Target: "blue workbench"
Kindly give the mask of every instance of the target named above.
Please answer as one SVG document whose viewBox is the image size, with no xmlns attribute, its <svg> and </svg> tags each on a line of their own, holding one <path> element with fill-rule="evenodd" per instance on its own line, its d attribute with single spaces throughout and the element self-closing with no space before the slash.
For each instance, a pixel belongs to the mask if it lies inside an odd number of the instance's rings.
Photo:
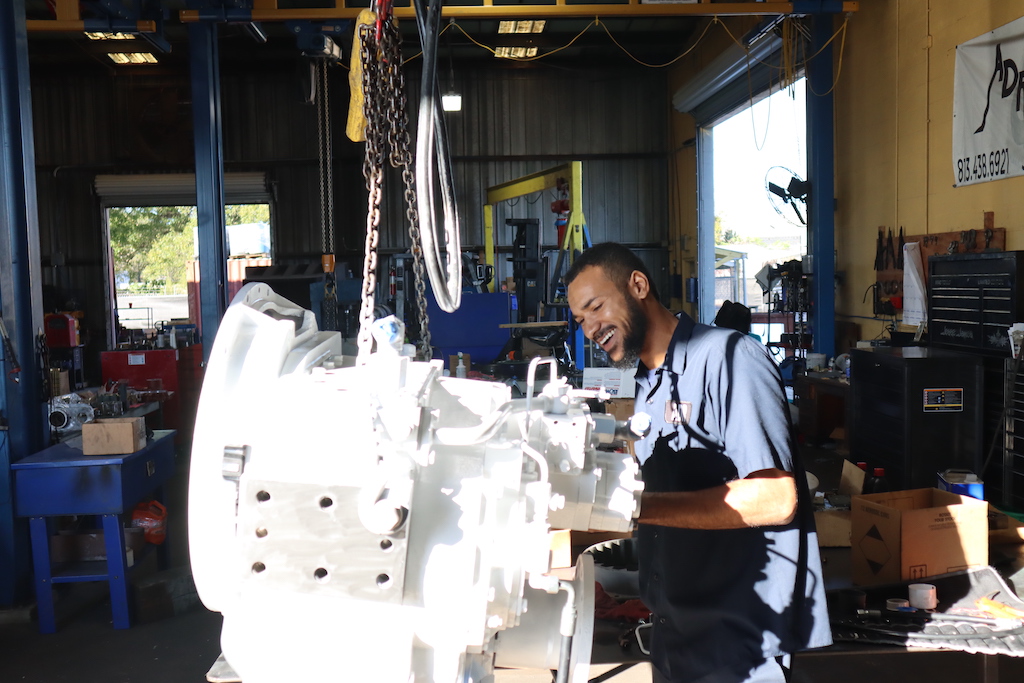
<svg viewBox="0 0 1024 683">
<path fill-rule="evenodd" d="M 130 627 L 126 556 L 121 514 L 131 512 L 139 501 L 159 492 L 162 486 L 174 473 L 174 430 L 157 430 L 143 449 L 130 454 L 90 456 L 83 455 L 80 437 L 50 447 L 12 464 L 15 492 L 15 513 L 29 519 L 40 632 L 53 633 L 56 628 L 51 584 L 93 581 L 109 582 L 114 628 L 124 629 Z M 102 517 L 107 562 L 77 562 L 66 568 L 51 567 L 47 518 L 61 515 L 96 515 Z"/>
</svg>

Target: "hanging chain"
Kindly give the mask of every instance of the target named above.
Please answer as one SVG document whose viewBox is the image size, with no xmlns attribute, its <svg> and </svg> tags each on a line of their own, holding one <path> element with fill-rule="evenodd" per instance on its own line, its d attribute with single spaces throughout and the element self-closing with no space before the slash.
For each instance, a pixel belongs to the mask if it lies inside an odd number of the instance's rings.
<svg viewBox="0 0 1024 683">
<path fill-rule="evenodd" d="M 381 126 L 382 92 L 380 88 L 382 68 L 375 36 L 375 28 L 371 25 L 361 25 L 360 30 L 361 38 L 362 84 L 364 95 L 364 107 L 366 123 L 363 172 L 368 193 L 368 204 L 364 253 L 363 278 L 359 319 L 360 325 L 357 341 L 359 362 L 365 362 L 372 350 L 372 339 L 370 327 L 373 321 L 374 297 L 376 286 L 377 248 L 379 241 L 381 186 L 383 167 L 383 130 Z"/>
<path fill-rule="evenodd" d="M 367 231 L 358 345 L 360 359 L 369 354 L 372 346 L 370 326 L 373 321 L 374 297 L 376 285 L 377 248 L 379 238 L 381 188 L 385 147 L 391 151 L 387 161 L 395 168 L 401 168 L 405 188 L 406 216 L 413 257 L 414 290 L 420 329 L 419 359 L 427 360 L 432 356 L 426 304 L 426 278 L 413 172 L 401 55 L 401 38 L 396 22 L 392 19 L 383 22 L 378 44 L 373 25 L 360 26 L 362 71 L 366 125 L 366 146 L 363 171 L 368 193 Z"/>
<path fill-rule="evenodd" d="M 324 288 L 324 296 L 321 306 L 321 317 L 324 330 L 337 330 L 337 294 L 335 266 L 333 191 L 333 149 L 331 125 L 328 62 L 325 58 L 315 62 L 315 74 L 317 82 L 317 106 L 320 178 L 321 230 L 322 261 L 325 273 Z"/>
<path fill-rule="evenodd" d="M 410 246 L 413 257 L 414 290 L 420 329 L 420 347 L 418 351 L 421 360 L 430 360 L 432 353 L 426 299 L 426 278 L 416 198 L 415 179 L 408 127 L 404 74 L 401 68 L 401 36 L 395 23 L 390 21 L 383 35 L 385 52 L 395 57 L 389 63 L 395 66 L 389 69 L 387 84 L 389 92 L 387 97 L 389 129 L 388 140 L 391 149 L 390 162 L 392 166 L 402 170 Z"/>
</svg>

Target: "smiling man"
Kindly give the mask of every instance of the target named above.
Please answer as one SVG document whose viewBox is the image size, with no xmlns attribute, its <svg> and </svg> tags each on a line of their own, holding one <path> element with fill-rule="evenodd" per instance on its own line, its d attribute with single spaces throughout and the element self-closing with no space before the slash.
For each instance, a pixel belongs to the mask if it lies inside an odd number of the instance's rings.
<svg viewBox="0 0 1024 683">
<path fill-rule="evenodd" d="M 809 492 L 802 482 L 805 476 L 792 443 L 788 408 L 778 370 L 760 343 L 735 331 L 698 324 L 683 312 L 675 316 L 661 304 L 646 267 L 627 247 L 606 242 L 582 253 L 565 277 L 570 307 L 585 335 L 604 350 L 616 368 L 637 367 L 636 411 L 650 414 L 653 429 L 635 446 L 645 484 L 638 529 L 641 594 L 654 616 L 651 652 L 655 680 L 676 683 L 782 682 L 788 679 L 788 655 L 802 649 L 829 645 L 831 641 Z"/>
</svg>

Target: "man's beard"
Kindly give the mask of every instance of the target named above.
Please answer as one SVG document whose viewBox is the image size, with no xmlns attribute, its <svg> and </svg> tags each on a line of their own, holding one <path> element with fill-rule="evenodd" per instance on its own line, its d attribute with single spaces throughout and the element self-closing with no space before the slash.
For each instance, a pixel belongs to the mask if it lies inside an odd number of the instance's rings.
<svg viewBox="0 0 1024 683">
<path fill-rule="evenodd" d="M 623 371 L 635 368 L 640 358 L 647 332 L 648 322 L 644 312 L 634 298 L 627 294 L 626 299 L 628 316 L 627 323 L 629 328 L 622 342 L 623 357 L 618 360 L 611 360 L 612 367 Z"/>
</svg>

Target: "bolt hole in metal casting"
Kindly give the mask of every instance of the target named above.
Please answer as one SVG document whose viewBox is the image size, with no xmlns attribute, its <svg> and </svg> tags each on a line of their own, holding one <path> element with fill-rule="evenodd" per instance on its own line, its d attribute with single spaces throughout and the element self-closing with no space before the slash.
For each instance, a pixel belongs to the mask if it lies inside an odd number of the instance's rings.
<svg viewBox="0 0 1024 683">
<path fill-rule="evenodd" d="M 387 589 L 391 586 L 392 582 L 391 577 L 387 574 L 381 573 L 376 578 L 376 583 L 378 587 L 383 590 Z"/>
<path fill-rule="evenodd" d="M 256 496 L 257 502 L 264 503 L 270 500 L 271 497 L 268 491 L 262 490 L 257 492 Z"/>
<path fill-rule="evenodd" d="M 321 567 L 322 568 L 317 568 L 314 572 L 314 576 L 315 580 L 321 583 L 326 583 L 329 579 L 329 574 L 326 569 Z"/>
<path fill-rule="evenodd" d="M 325 496 L 320 498 L 319 502 L 319 506 L 323 509 L 330 508 L 333 504 L 333 500 L 329 497 Z"/>
<path fill-rule="evenodd" d="M 265 538 L 268 534 L 268 529 L 260 527 L 255 530 L 255 535 L 259 538 Z"/>
<path fill-rule="evenodd" d="M 252 566 L 252 571 L 255 575 L 261 573 L 266 570 L 266 565 L 261 562 L 255 562 Z"/>
<path fill-rule="evenodd" d="M 380 542 L 380 547 L 382 551 L 387 552 L 391 551 L 393 548 L 393 544 L 391 540 L 387 539 L 382 539 Z"/>
</svg>

